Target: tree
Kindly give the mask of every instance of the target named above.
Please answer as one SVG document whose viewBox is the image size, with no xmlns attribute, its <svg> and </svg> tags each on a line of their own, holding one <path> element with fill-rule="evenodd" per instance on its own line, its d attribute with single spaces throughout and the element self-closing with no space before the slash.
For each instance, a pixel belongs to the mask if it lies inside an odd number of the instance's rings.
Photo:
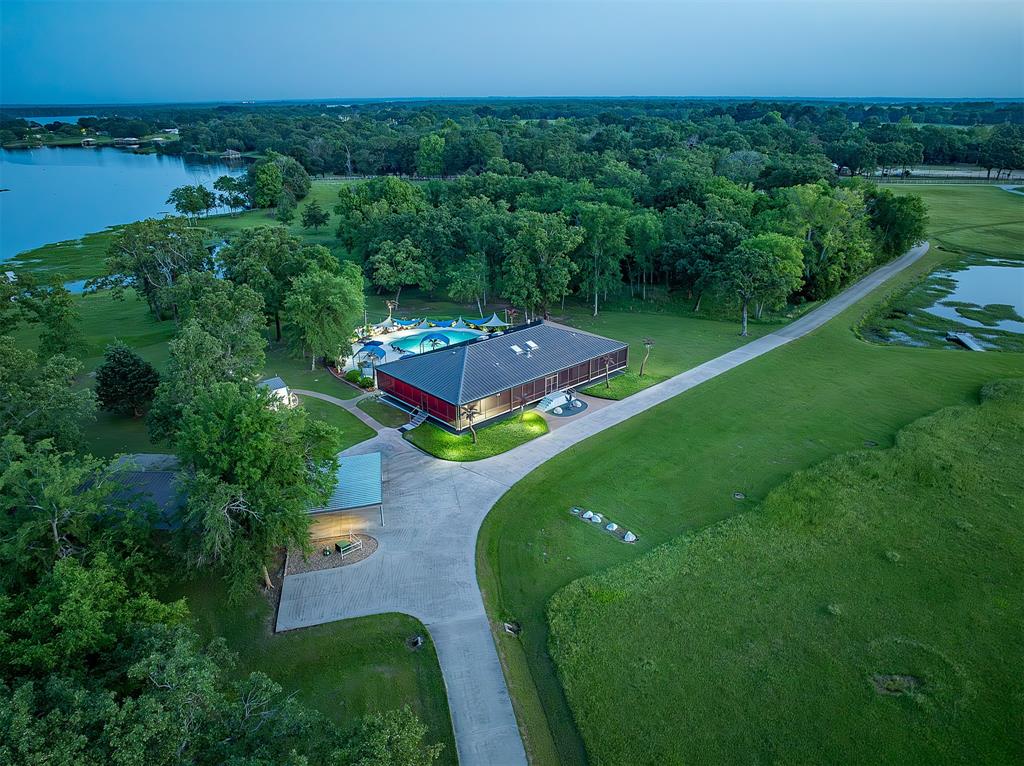
<svg viewBox="0 0 1024 766">
<path fill-rule="evenodd" d="M 445 140 L 443 136 L 435 133 L 423 136 L 420 140 L 416 155 L 416 173 L 421 176 L 440 176 L 443 172 L 445 148 Z"/>
<path fill-rule="evenodd" d="M 480 410 L 476 402 L 461 406 L 460 411 L 461 416 L 466 420 L 471 434 L 473 445 L 477 444 L 477 435 L 474 424 L 476 419 L 481 415 Z"/>
<path fill-rule="evenodd" d="M 423 289 L 431 289 L 434 284 L 433 270 L 420 248 L 416 247 L 409 238 L 405 238 L 398 243 L 388 240 L 384 241 L 368 261 L 372 283 L 380 288 L 395 291 L 395 302 L 398 303 L 402 288 L 406 285 L 417 285 Z"/>
<path fill-rule="evenodd" d="M 214 193 L 201 184 L 195 185 L 185 185 L 172 190 L 165 203 L 173 205 L 178 214 L 191 219 L 204 212 L 208 213 L 210 209 L 216 206 L 217 199 Z"/>
<path fill-rule="evenodd" d="M 294 277 L 314 267 L 331 272 L 338 271 L 338 261 L 325 247 L 318 245 L 305 245 L 282 226 L 246 228 L 234 236 L 229 245 L 219 252 L 226 279 L 236 284 L 247 285 L 263 297 L 265 314 L 275 322 L 276 340 L 282 340 L 280 314 L 284 300 Z"/>
<path fill-rule="evenodd" d="M 83 444 L 83 428 L 95 415 L 95 399 L 92 390 L 73 388 L 74 380 L 81 370 L 81 365 L 77 360 L 58 354 L 47 359 L 40 364 L 34 352 L 19 348 L 12 337 L 0 336 L 0 407 L 0 432 L 21 435 L 29 444 L 51 438 L 56 448 L 67 451 L 81 449 Z"/>
<path fill-rule="evenodd" d="M 288 319 L 297 329 L 297 342 L 311 353 L 311 369 L 315 369 L 317 358 L 326 357 L 338 360 L 347 355 L 343 350 L 350 349 L 349 339 L 362 317 L 365 304 L 362 273 L 358 266 L 346 261 L 340 274 L 325 272 L 315 268 L 296 278 L 285 301 L 285 309 Z"/>
<path fill-rule="evenodd" d="M 633 264 L 639 273 L 639 279 L 641 283 L 642 297 L 646 301 L 646 290 L 654 269 L 657 257 L 662 247 L 663 233 L 663 226 L 661 221 L 655 213 L 645 210 L 630 217 L 626 223 L 626 237 Z"/>
<path fill-rule="evenodd" d="M 488 266 L 486 256 L 481 253 L 471 253 L 460 263 L 452 267 L 447 274 L 448 295 L 453 301 L 460 302 L 476 301 L 479 314 L 483 316 L 483 302 L 486 297 L 488 282 Z"/>
<path fill-rule="evenodd" d="M 803 257 L 800 240 L 779 234 L 770 233 L 757 235 L 746 240 L 726 256 L 724 262 L 725 280 L 740 298 L 742 323 L 741 336 L 747 336 L 748 306 L 750 301 L 755 299 L 775 305 L 783 304 L 790 294 L 799 289 L 802 283 Z"/>
<path fill-rule="evenodd" d="M 59 354 L 72 356 L 81 352 L 83 337 L 80 327 L 80 316 L 71 293 L 58 281 L 52 285 L 34 290 L 30 300 L 31 310 L 35 315 L 35 320 L 43 325 L 39 338 L 39 349 L 42 356 L 47 357 Z"/>
<path fill-rule="evenodd" d="M 105 349 L 104 361 L 96 370 L 96 397 L 102 409 L 138 418 L 152 400 L 160 380 L 158 372 L 151 364 L 144 360 L 126 344 L 120 341 L 115 341 Z"/>
<path fill-rule="evenodd" d="M 281 192 L 277 199 L 275 215 L 278 221 L 285 226 L 289 226 L 295 217 L 296 211 L 296 204 L 295 199 L 291 192 L 286 189 Z"/>
<path fill-rule="evenodd" d="M 928 217 L 924 201 L 917 195 L 895 195 L 889 189 L 873 186 L 865 191 L 865 203 L 868 216 L 868 225 L 874 233 L 880 249 L 883 254 L 891 258 L 903 253 L 925 237 Z"/>
<path fill-rule="evenodd" d="M 353 766 L 429 766 L 437 760 L 443 748 L 440 744 L 426 745 L 424 741 L 427 731 L 426 726 L 405 706 L 404 709 L 372 714 L 364 718 L 357 729 L 352 742 L 338 754 L 338 761 Z"/>
<path fill-rule="evenodd" d="M 268 393 L 250 384 L 217 383 L 198 392 L 184 411 L 175 444 L 181 462 L 188 499 L 183 521 L 193 537 L 189 557 L 193 565 L 223 570 L 235 598 L 248 591 L 253 577 L 261 571 L 266 585 L 272 588 L 266 566 L 275 550 L 284 546 L 308 550 L 308 508 L 324 504 L 333 488 L 340 435 L 334 428 L 309 417 L 303 408 L 272 408 Z"/>
<path fill-rule="evenodd" d="M 304 228 L 318 230 L 329 223 L 330 214 L 322 207 L 318 201 L 314 199 L 307 204 L 304 208 L 301 217 L 301 221 Z"/>
<path fill-rule="evenodd" d="M 639 378 L 644 376 L 645 367 L 650 355 L 651 351 L 655 344 L 655 342 L 652 338 L 646 337 L 641 340 L 645 350 L 645 353 L 640 365 L 639 374 Z"/>
<path fill-rule="evenodd" d="M 276 163 L 264 163 L 249 169 L 250 176 L 249 193 L 255 207 L 260 208 L 268 208 L 274 205 L 280 197 L 283 187 L 283 178 L 281 170 Z"/>
<path fill-rule="evenodd" d="M 621 278 L 621 261 L 626 252 L 626 226 L 627 214 L 625 210 L 601 203 L 581 203 L 576 210 L 577 222 L 584 236 L 578 249 L 580 270 L 584 286 L 593 297 L 593 317 L 598 315 L 599 295 L 618 285 Z"/>
<path fill-rule="evenodd" d="M 107 252 L 106 267 L 107 275 L 91 283 L 92 288 L 110 287 L 115 298 L 121 298 L 125 288 L 131 288 L 146 299 L 152 312 L 160 319 L 169 311 L 177 319 L 177 306 L 173 298 L 173 288 L 180 277 L 188 272 L 212 270 L 213 262 L 200 229 L 191 227 L 182 218 L 150 219 L 127 225 L 116 233 Z"/>
<path fill-rule="evenodd" d="M 235 210 L 244 208 L 247 204 L 247 200 L 245 194 L 246 188 L 243 181 L 232 176 L 224 175 L 217 178 L 213 185 L 215 190 L 219 192 L 218 199 L 220 205 L 229 208 L 233 215 Z"/>
<path fill-rule="evenodd" d="M 217 278 L 213 274 L 196 272 L 182 277 L 176 289 L 183 320 L 194 323 L 215 341 L 217 351 L 214 366 L 221 371 L 220 380 L 256 380 L 265 366 L 264 306 L 262 297 L 249 286 Z"/>
<path fill-rule="evenodd" d="M 185 319 L 177 336 L 168 344 L 169 358 L 166 373 L 157 389 L 148 419 L 150 434 L 155 441 L 173 442 L 184 410 L 188 407 L 197 392 L 218 382 L 256 382 L 265 364 L 266 341 L 263 335 L 262 302 L 259 295 L 245 285 L 236 285 L 208 274 L 194 274 L 185 279 L 179 289 Z"/>
</svg>

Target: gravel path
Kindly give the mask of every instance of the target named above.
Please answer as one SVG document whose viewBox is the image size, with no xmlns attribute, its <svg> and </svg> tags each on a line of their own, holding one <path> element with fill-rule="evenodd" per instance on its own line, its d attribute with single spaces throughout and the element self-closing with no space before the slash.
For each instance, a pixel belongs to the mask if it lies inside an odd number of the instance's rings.
<svg viewBox="0 0 1024 766">
<path fill-rule="evenodd" d="M 419 618 L 431 631 L 446 684 L 460 764 L 526 765 L 525 753 L 476 578 L 475 551 L 478 529 L 490 509 L 512 485 L 542 463 L 587 438 L 778 347 L 809 334 L 927 253 L 927 242 L 868 275 L 853 286 L 789 325 L 627 398 L 607 405 L 502 455 L 471 463 L 455 463 L 435 459 L 413 448 L 393 429 L 380 430 L 377 436 L 351 448 L 346 454 L 382 451 L 386 467 L 384 495 L 388 524 L 384 529 L 368 517 L 366 529 L 380 542 L 377 552 L 359 565 L 290 576 L 283 582 L 277 629 L 286 630 L 395 610 Z M 358 410 L 339 399 L 338 406 Z"/>
</svg>

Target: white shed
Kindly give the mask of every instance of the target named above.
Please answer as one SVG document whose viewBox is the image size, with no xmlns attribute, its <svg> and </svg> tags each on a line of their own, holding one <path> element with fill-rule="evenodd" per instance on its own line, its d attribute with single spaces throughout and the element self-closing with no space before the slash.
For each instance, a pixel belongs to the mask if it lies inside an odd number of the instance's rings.
<svg viewBox="0 0 1024 766">
<path fill-rule="evenodd" d="M 297 398 L 295 394 L 291 393 L 286 383 L 279 377 L 274 377 L 259 382 L 257 385 L 269 391 L 276 406 L 294 407 L 297 403 Z"/>
</svg>

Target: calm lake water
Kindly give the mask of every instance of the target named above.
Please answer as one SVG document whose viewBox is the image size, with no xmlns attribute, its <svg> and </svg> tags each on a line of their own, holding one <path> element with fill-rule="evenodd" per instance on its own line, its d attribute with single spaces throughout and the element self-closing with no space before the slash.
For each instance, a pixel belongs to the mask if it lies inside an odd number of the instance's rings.
<svg viewBox="0 0 1024 766">
<path fill-rule="evenodd" d="M 165 202 L 170 191 L 177 186 L 200 183 L 209 186 L 222 174 L 239 175 L 245 167 L 189 161 L 179 157 L 135 153 L 115 148 L 48 148 L 0 151 L 0 188 L 7 190 L 0 192 L 0 262 L 20 252 L 53 242 L 72 239 L 116 225 L 173 212 Z"/>
</svg>

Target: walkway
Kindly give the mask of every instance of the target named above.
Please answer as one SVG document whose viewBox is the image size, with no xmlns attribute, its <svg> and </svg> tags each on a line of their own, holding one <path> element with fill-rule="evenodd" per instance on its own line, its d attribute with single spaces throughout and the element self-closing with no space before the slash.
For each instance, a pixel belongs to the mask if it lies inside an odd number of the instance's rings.
<svg viewBox="0 0 1024 766">
<path fill-rule="evenodd" d="M 388 527 L 368 529 L 380 542 L 376 555 L 349 567 L 289 576 L 283 585 L 276 629 L 286 630 L 384 612 L 402 612 L 416 617 L 427 626 L 435 644 L 446 684 L 459 758 L 462 766 L 526 764 L 525 753 L 476 578 L 475 551 L 478 529 L 490 509 L 514 483 L 563 450 L 706 381 L 817 329 L 927 252 L 927 242 L 877 270 L 826 303 L 785 327 L 630 397 L 590 413 L 502 455 L 471 463 L 449 463 L 425 455 L 403 440 L 396 430 L 388 429 L 349 450 L 348 455 L 380 450 L 385 456 L 384 499 L 388 514 Z"/>
</svg>

